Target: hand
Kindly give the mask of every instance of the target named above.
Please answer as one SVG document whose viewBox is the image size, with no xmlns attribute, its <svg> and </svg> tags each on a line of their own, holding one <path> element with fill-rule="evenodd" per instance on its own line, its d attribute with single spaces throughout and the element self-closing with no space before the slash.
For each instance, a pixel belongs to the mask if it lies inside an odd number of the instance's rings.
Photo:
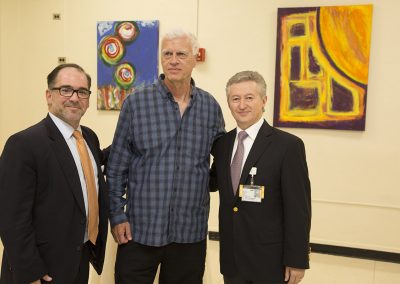
<svg viewBox="0 0 400 284">
<path fill-rule="evenodd" d="M 41 278 L 43 280 L 46 282 L 48 282 L 52 281 L 52 278 L 48 275 L 47 274 Z M 37 280 L 33 282 L 30 283 L 32 284 L 39 284 L 41 283 L 40 278 L 39 280 Z"/>
<path fill-rule="evenodd" d="M 132 236 L 129 222 L 124 222 L 113 227 L 112 230 L 112 234 L 115 241 L 116 242 L 119 244 L 124 244 L 132 240 Z"/>
<path fill-rule="evenodd" d="M 286 267 L 285 270 L 285 282 L 286 280 L 288 284 L 296 284 L 300 282 L 303 278 L 305 274 L 305 269 L 299 269 L 290 267 Z"/>
</svg>

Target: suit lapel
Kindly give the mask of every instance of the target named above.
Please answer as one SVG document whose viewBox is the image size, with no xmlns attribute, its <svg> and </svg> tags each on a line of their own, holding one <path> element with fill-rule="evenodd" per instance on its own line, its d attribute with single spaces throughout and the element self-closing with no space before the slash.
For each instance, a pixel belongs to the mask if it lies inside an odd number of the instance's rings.
<svg viewBox="0 0 400 284">
<path fill-rule="evenodd" d="M 81 126 L 82 131 L 83 135 L 84 138 L 86 142 L 90 149 L 91 153 L 92 153 L 96 163 L 96 165 L 98 168 L 101 164 L 99 159 L 97 150 L 92 140 L 90 135 L 88 133 L 85 127 Z"/>
<path fill-rule="evenodd" d="M 231 196 L 234 197 L 233 194 L 233 188 L 232 184 L 231 171 L 230 169 L 233 152 L 233 148 L 236 137 L 236 129 L 234 129 L 227 134 L 228 136 L 228 144 L 226 148 L 225 146 L 226 152 L 226 156 L 228 157 L 226 160 L 227 163 L 225 164 L 226 168 L 226 172 L 228 176 L 227 181 L 228 179 L 228 185 L 231 190 Z"/>
<path fill-rule="evenodd" d="M 47 116 L 45 120 L 45 125 L 47 129 L 49 138 L 50 138 L 51 142 L 50 144 L 57 159 L 67 182 L 73 194 L 78 205 L 82 212 L 86 215 L 85 207 L 83 198 L 82 187 L 80 181 L 79 175 L 77 170 L 75 162 L 68 146 L 63 136 L 49 116 Z"/>
<path fill-rule="evenodd" d="M 271 141 L 271 135 L 273 129 L 265 120 L 258 133 L 250 151 L 243 167 L 243 168 L 240 180 L 240 184 L 245 184 L 248 178 L 251 169 L 256 163 L 266 150 Z"/>
</svg>

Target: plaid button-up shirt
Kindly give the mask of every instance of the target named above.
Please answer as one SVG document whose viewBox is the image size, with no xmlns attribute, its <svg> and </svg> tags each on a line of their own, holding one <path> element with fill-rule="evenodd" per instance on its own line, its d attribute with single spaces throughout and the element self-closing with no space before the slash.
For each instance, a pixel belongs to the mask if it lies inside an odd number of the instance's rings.
<svg viewBox="0 0 400 284">
<path fill-rule="evenodd" d="M 182 117 L 178 105 L 165 85 L 162 74 L 157 82 L 137 91 L 126 98 L 120 114 L 107 167 L 107 181 L 109 185 L 110 209 L 110 220 L 112 226 L 128 221 L 131 226 L 134 242 L 152 246 L 162 246 L 173 242 L 180 243 L 192 243 L 205 239 L 207 234 L 207 224 L 209 212 L 209 161 L 211 146 L 215 139 L 224 132 L 224 121 L 220 106 L 210 94 L 192 85 L 191 100 Z"/>
</svg>

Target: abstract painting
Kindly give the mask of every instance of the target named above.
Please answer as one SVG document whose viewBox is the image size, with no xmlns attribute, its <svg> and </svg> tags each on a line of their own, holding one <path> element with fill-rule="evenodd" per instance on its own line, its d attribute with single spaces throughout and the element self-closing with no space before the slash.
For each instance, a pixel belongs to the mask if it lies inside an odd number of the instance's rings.
<svg viewBox="0 0 400 284">
<path fill-rule="evenodd" d="M 102 110 L 120 110 L 124 99 L 138 88 L 147 84 L 150 84 L 157 80 L 158 74 L 158 55 L 159 25 L 159 21 L 103 21 L 97 23 L 97 109 Z"/>
<path fill-rule="evenodd" d="M 291 127 L 354 130 L 365 130 L 366 110 L 372 17 L 372 5 L 356 5 L 352 6 L 338 6 L 295 8 L 278 8 L 275 91 L 274 102 L 274 116 L 273 125 L 279 127 Z"/>
</svg>

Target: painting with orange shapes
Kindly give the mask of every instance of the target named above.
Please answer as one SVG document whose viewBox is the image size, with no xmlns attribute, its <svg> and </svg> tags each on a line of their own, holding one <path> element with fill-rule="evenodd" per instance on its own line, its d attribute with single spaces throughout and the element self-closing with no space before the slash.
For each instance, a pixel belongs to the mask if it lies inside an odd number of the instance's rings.
<svg viewBox="0 0 400 284">
<path fill-rule="evenodd" d="M 294 8 L 278 8 L 278 19 L 274 113 L 273 125 L 279 127 L 315 128 L 330 129 L 353 130 L 361 131 L 365 130 L 366 110 L 371 33 L 373 5 L 354 5 L 350 6 L 337 6 Z"/>
</svg>

